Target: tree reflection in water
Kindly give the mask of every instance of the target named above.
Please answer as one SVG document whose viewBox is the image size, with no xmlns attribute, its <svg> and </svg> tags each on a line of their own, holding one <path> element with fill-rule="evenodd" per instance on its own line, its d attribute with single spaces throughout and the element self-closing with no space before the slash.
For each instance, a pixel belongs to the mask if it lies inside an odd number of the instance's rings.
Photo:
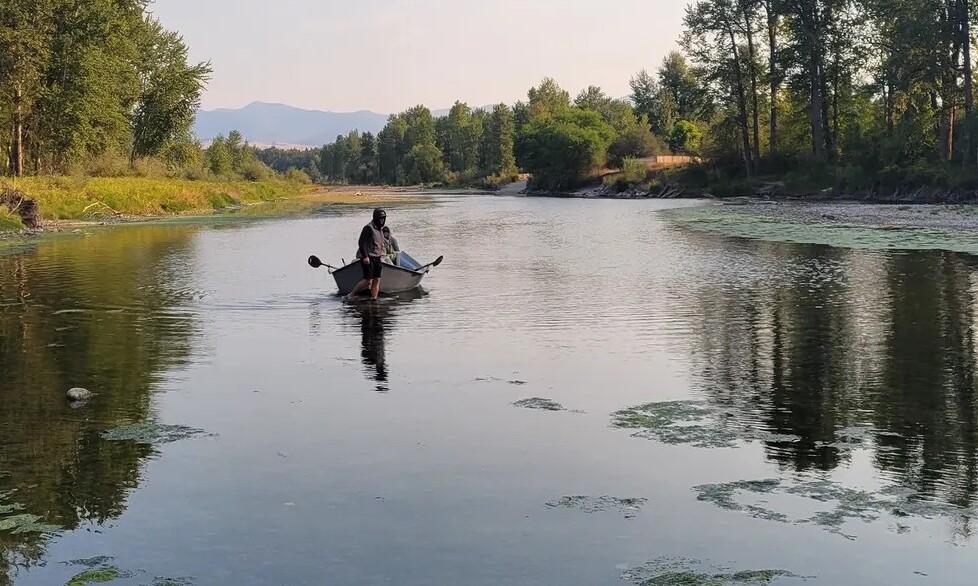
<svg viewBox="0 0 978 586">
<path fill-rule="evenodd" d="M 102 441 L 100 431 L 121 421 L 143 421 L 149 417 L 151 391 L 166 371 L 185 363 L 198 330 L 194 315 L 184 305 L 194 296 L 188 284 L 193 228 L 160 226 L 103 231 L 82 240 L 74 238 L 45 241 L 29 252 L 0 257 L 0 443 L 0 493 L 11 491 L 3 504 L 16 503 L 23 506 L 22 512 L 40 516 L 44 522 L 71 529 L 86 523 L 102 524 L 123 514 L 129 492 L 139 484 L 142 462 L 153 453 L 153 448 L 129 442 Z M 44 537 L 36 533 L 14 534 L 0 531 L 0 584 L 9 583 L 16 568 L 39 562 L 44 553 Z M 85 385 L 99 394 L 80 411 L 73 410 L 64 399 L 66 388 Z"/>
<path fill-rule="evenodd" d="M 964 255 L 937 252 L 871 253 L 818 246 L 744 242 L 762 262 L 788 266 L 787 277 L 758 286 L 701 287 L 692 353 L 696 366 L 697 392 L 730 414 L 729 426 L 795 436 L 800 439 L 764 442 L 767 457 L 793 471 L 830 471 L 849 462 L 856 448 L 872 449 L 872 461 L 886 479 L 913 490 L 920 498 L 931 498 L 962 507 L 974 507 L 978 488 L 978 435 L 975 327 L 978 260 Z M 970 527 L 957 527 L 958 533 L 970 534 Z"/>
</svg>

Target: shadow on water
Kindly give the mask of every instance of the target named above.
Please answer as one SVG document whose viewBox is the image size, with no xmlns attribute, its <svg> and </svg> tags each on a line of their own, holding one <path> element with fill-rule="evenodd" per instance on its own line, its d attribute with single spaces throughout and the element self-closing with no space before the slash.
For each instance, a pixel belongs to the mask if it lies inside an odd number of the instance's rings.
<svg viewBox="0 0 978 586">
<path fill-rule="evenodd" d="M 425 291 L 419 288 L 412 291 L 374 301 L 365 300 L 351 303 L 344 303 L 344 313 L 346 318 L 359 325 L 361 336 L 361 360 L 366 376 L 376 384 L 375 391 L 386 392 L 390 391 L 387 361 L 387 339 L 396 322 L 397 314 L 408 304 L 425 296 Z"/>
<path fill-rule="evenodd" d="M 86 523 L 100 525 L 123 514 L 129 493 L 140 483 L 141 464 L 155 452 L 151 446 L 102 440 L 100 433 L 109 426 L 151 420 L 151 394 L 164 371 L 187 362 L 197 327 L 191 313 L 179 309 L 193 293 L 186 284 L 193 231 L 184 226 L 105 231 L 84 240 L 52 240 L 24 254 L 0 257 L 0 434 L 0 522 L 10 520 L 9 513 L 37 516 L 43 523 L 70 530 Z M 17 568 L 37 564 L 44 554 L 45 536 L 42 532 L 0 531 L 0 584 L 9 583 Z M 74 410 L 65 399 L 65 390 L 79 385 L 98 393 L 88 404 Z"/>
</svg>

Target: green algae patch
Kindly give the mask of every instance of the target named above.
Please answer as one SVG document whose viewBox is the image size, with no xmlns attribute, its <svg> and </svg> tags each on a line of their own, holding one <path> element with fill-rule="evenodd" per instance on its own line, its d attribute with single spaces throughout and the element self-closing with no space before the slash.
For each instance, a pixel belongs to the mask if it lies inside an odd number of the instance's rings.
<svg viewBox="0 0 978 586">
<path fill-rule="evenodd" d="M 76 566 L 87 568 L 73 577 L 64 586 L 80 586 L 128 579 L 140 574 L 145 574 L 143 569 L 132 571 L 119 569 L 114 563 L 114 557 L 101 555 L 88 558 L 70 560 L 62 563 L 67 566 Z M 151 583 L 144 583 L 140 586 L 192 586 L 196 583 L 194 577 L 172 577 L 156 576 Z"/>
<path fill-rule="evenodd" d="M 150 586 L 194 586 L 195 582 L 194 578 L 190 577 L 155 577 Z"/>
<path fill-rule="evenodd" d="M 519 400 L 513 403 L 513 405 L 520 408 L 540 410 L 551 411 L 567 411 L 561 404 L 550 399 L 537 397 L 535 398 L 531 398 Z"/>
<path fill-rule="evenodd" d="M 791 483 L 776 479 L 758 480 L 743 480 L 727 483 L 699 485 L 693 488 L 698 500 L 712 503 L 721 508 L 745 513 L 754 518 L 791 524 L 811 524 L 851 540 L 856 538 L 842 530 L 849 521 L 875 522 L 885 517 L 930 519 L 941 517 L 963 522 L 975 514 L 971 507 L 964 507 L 924 499 L 912 491 L 901 487 L 889 487 L 875 493 L 845 486 L 827 479 L 817 479 Z M 802 498 L 818 510 L 807 516 L 792 516 L 787 512 L 774 509 L 767 502 L 748 504 L 738 499 L 745 495 L 778 495 Z M 890 529 L 902 535 L 910 531 L 908 526 L 896 522 Z"/>
<path fill-rule="evenodd" d="M 66 562 L 61 562 L 65 565 L 74 566 L 79 566 L 89 568 L 94 568 L 102 566 L 109 566 L 114 559 L 109 556 L 95 556 L 93 557 L 70 560 Z"/>
<path fill-rule="evenodd" d="M 107 567 L 92 568 L 75 575 L 64 586 L 87 586 L 92 584 L 105 583 L 130 577 L 131 574 L 124 572 L 113 566 L 105 566 Z"/>
<path fill-rule="evenodd" d="M 621 576 L 622 580 L 641 586 L 732 586 L 765 585 L 789 579 L 806 580 L 807 578 L 788 571 L 779 569 L 737 570 L 711 564 L 703 561 L 685 558 L 660 558 L 626 571 Z"/>
<path fill-rule="evenodd" d="M 23 512 L 25 508 L 21 503 L 10 502 L 10 498 L 16 493 L 16 489 L 4 491 L 0 491 L 0 532 L 9 533 L 15 535 L 31 533 L 52 533 L 60 531 L 62 527 L 44 522 L 41 516 Z"/>
<path fill-rule="evenodd" d="M 628 518 L 634 517 L 648 501 L 644 498 L 622 498 L 605 495 L 596 497 L 590 496 L 574 495 L 576 496 L 564 496 L 557 500 L 546 503 L 547 507 L 577 510 L 588 514 L 611 511 L 624 514 Z"/>
<path fill-rule="evenodd" d="M 102 433 L 101 437 L 108 441 L 129 441 L 137 443 L 152 445 L 160 445 L 188 439 L 203 437 L 212 437 L 213 435 L 202 430 L 180 425 L 168 425 L 144 422 L 124 425 L 109 429 Z"/>
<path fill-rule="evenodd" d="M 61 530 L 60 526 L 50 524 L 42 522 L 42 517 L 31 514 L 22 513 L 16 515 L 0 518 L 0 532 L 8 532 L 12 534 L 37 533 L 52 533 Z"/>
<path fill-rule="evenodd" d="M 833 214 L 824 214 L 824 220 L 812 219 L 806 211 L 793 212 L 791 206 L 764 206 L 778 209 L 777 213 L 751 208 L 746 211 L 737 210 L 738 206 L 709 206 L 669 210 L 662 214 L 675 223 L 694 230 L 717 233 L 727 236 L 767 241 L 825 245 L 836 247 L 875 250 L 942 250 L 978 254 L 978 229 L 959 229 L 953 221 L 954 227 L 943 228 L 926 224 L 919 227 L 909 224 L 895 226 L 882 222 L 869 224 L 862 214 L 850 219 L 845 216 L 839 217 Z"/>
<path fill-rule="evenodd" d="M 612 414 L 612 428 L 637 430 L 631 435 L 674 445 L 685 444 L 703 448 L 733 448 L 746 441 L 793 442 L 799 440 L 797 436 L 770 432 L 750 425 L 737 426 L 735 422 L 728 421 L 729 417 L 721 407 L 701 401 L 669 401 L 650 403 L 621 410 Z"/>
</svg>

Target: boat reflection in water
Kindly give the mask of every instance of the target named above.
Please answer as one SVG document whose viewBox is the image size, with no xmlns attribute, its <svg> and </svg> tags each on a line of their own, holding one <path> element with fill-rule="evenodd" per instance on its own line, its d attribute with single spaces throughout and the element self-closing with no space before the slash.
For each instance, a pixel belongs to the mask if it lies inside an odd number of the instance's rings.
<svg viewBox="0 0 978 586">
<path fill-rule="evenodd" d="M 410 291 L 383 298 L 377 301 L 364 301 L 346 304 L 346 315 L 359 322 L 361 334 L 361 360 L 366 376 L 376 383 L 375 392 L 386 392 L 390 390 L 388 381 L 389 377 L 386 356 L 386 337 L 396 320 L 398 312 L 408 304 L 427 295 L 423 289 L 417 288 Z"/>
</svg>

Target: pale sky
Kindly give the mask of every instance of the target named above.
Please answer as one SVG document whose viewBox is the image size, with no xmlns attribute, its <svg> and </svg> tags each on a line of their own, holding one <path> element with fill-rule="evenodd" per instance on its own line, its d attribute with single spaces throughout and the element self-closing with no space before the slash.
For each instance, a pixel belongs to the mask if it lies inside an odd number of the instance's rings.
<svg viewBox="0 0 978 586">
<path fill-rule="evenodd" d="M 615 98 L 629 94 L 628 79 L 642 68 L 656 69 L 664 56 L 675 48 L 687 0 L 163 0 L 156 0 L 151 9 L 166 27 L 182 33 L 195 61 L 210 60 L 215 71 L 203 99 L 203 108 L 238 107 L 254 101 L 279 102 L 306 108 L 336 111 L 371 110 L 387 114 L 421 103 L 435 109 L 449 107 L 457 98 L 475 107 L 500 102 L 512 103 L 545 76 L 553 77 L 573 95 L 588 85 L 598 85 Z"/>
</svg>

